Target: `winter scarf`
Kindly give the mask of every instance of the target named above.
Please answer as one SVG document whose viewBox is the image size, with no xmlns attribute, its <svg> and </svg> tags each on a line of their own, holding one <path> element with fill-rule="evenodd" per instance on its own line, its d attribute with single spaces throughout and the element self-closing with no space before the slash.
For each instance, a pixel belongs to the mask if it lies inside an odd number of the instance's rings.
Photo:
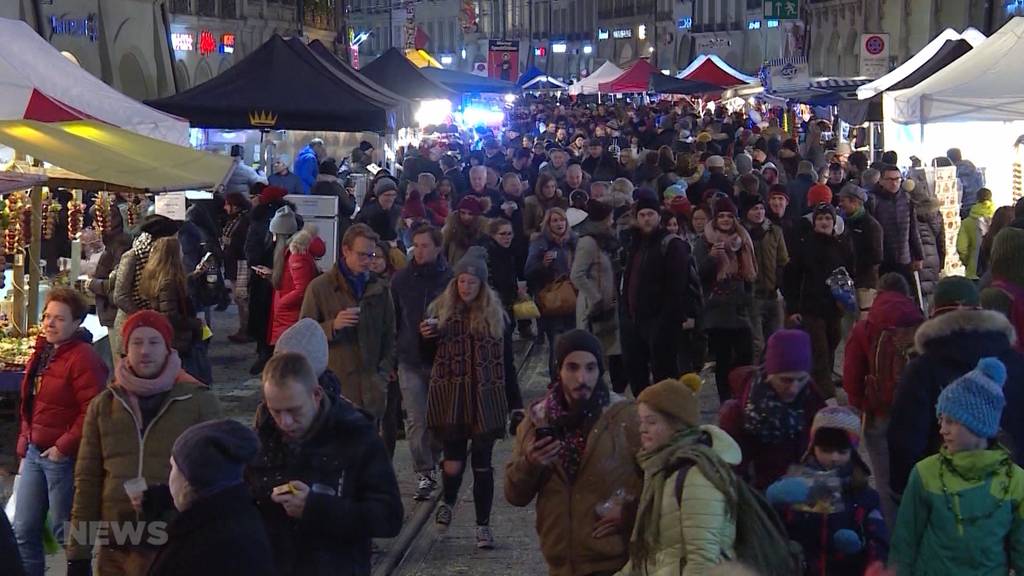
<svg viewBox="0 0 1024 576">
<path fill-rule="evenodd" d="M 548 422 L 563 433 L 560 457 L 563 469 L 570 481 L 574 482 L 577 475 L 590 431 L 603 413 L 604 409 L 610 402 L 610 395 L 604 381 L 600 379 L 589 399 L 574 409 L 570 409 L 562 391 L 561 384 L 556 382 L 544 400 Z"/>
<path fill-rule="evenodd" d="M 427 422 L 430 429 L 441 432 L 444 438 L 463 438 L 485 434 L 500 434 L 504 428 L 508 410 L 505 389 L 503 339 L 474 333 L 462 313 L 457 311 L 447 320 L 438 343 L 429 385 Z"/>
<path fill-rule="evenodd" d="M 734 228 L 735 233 L 725 233 L 715 229 L 713 223 L 709 222 L 704 231 L 705 238 L 711 246 L 723 241 L 725 245 L 724 255 L 718 262 L 716 278 L 718 282 L 737 277 L 746 282 L 751 282 L 756 278 L 757 272 L 752 241 L 745 228 L 738 223 Z"/>
<path fill-rule="evenodd" d="M 115 382 L 113 386 L 119 389 L 125 396 L 137 421 L 141 423 L 143 418 L 139 403 L 138 397 L 148 397 L 169 391 L 175 383 L 182 366 L 178 351 L 171 349 L 162 372 L 152 379 L 148 379 L 137 376 L 130 367 L 127 357 L 118 364 L 115 371 Z"/>
<path fill-rule="evenodd" d="M 792 402 L 786 403 L 781 400 L 765 378 L 761 377 L 752 383 L 750 393 L 744 407 L 743 430 L 765 444 L 776 444 L 795 438 L 801 434 L 805 423 L 804 408 L 804 397 L 807 393 L 806 386 Z"/>
<path fill-rule="evenodd" d="M 710 438 L 699 427 L 688 427 L 679 431 L 664 445 L 651 452 L 641 451 L 636 458 L 644 473 L 644 482 L 630 544 L 630 556 L 634 568 L 645 568 L 650 552 L 658 540 L 659 530 L 659 512 L 662 508 L 667 480 L 677 471 L 685 475 L 684 468 L 694 465 L 725 498 L 728 516 L 735 517 L 738 494 L 737 480 L 732 470 L 712 448 Z"/>
<path fill-rule="evenodd" d="M 149 309 L 151 306 L 149 300 L 141 295 L 140 290 L 142 276 L 146 264 L 154 241 L 151 235 L 147 232 L 143 232 L 133 241 L 132 250 L 136 256 L 136 260 L 131 297 L 138 309 Z"/>
</svg>

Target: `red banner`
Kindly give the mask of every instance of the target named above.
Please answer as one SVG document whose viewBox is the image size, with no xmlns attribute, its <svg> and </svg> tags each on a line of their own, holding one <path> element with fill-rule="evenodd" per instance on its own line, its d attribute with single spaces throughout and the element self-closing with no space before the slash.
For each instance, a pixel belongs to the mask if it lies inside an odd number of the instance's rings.
<svg viewBox="0 0 1024 576">
<path fill-rule="evenodd" d="M 489 40 L 488 63 L 488 76 L 491 78 L 514 82 L 518 79 L 519 73 L 518 41 L 494 40 Z"/>
</svg>

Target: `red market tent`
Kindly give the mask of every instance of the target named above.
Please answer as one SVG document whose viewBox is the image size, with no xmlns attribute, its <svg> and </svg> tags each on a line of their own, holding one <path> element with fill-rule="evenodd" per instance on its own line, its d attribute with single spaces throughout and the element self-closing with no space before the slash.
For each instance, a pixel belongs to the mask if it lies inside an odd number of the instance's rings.
<svg viewBox="0 0 1024 576">
<path fill-rule="evenodd" d="M 755 77 L 749 76 L 737 70 L 715 55 L 709 55 L 701 54 L 680 74 L 680 78 L 714 85 L 726 88 L 752 83 L 756 81 Z"/>
<path fill-rule="evenodd" d="M 638 93 L 648 91 L 652 74 L 660 73 L 646 59 L 640 59 L 616 78 L 608 82 L 604 82 L 599 85 L 599 91 L 609 93 Z"/>
</svg>

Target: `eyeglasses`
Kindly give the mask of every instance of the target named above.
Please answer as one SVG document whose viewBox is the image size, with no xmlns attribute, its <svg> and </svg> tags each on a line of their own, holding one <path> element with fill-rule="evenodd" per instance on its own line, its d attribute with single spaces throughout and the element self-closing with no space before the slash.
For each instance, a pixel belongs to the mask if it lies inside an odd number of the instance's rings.
<svg viewBox="0 0 1024 576">
<path fill-rule="evenodd" d="M 361 260 L 369 260 L 377 256 L 377 252 L 364 252 L 354 251 L 355 255 Z"/>
</svg>

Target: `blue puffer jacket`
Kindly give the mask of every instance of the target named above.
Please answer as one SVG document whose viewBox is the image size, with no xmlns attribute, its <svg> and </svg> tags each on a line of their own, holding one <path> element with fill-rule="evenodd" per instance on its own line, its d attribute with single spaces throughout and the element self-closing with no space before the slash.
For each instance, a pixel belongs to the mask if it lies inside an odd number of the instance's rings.
<svg viewBox="0 0 1024 576">
<path fill-rule="evenodd" d="M 312 148 L 308 145 L 300 151 L 295 160 L 292 171 L 302 180 L 303 194 L 309 194 L 310 189 L 315 182 L 319 169 L 319 160 Z"/>
<path fill-rule="evenodd" d="M 786 525 L 789 537 L 801 545 L 806 563 L 806 576 L 861 576 L 872 562 L 886 560 L 888 554 L 889 534 L 881 512 L 879 494 L 866 483 L 871 472 L 854 451 L 851 464 L 839 472 L 843 485 L 841 510 L 826 513 L 806 511 L 803 506 L 783 505 L 777 507 Z M 861 550 L 851 554 L 840 551 L 835 542 L 836 532 L 843 529 L 853 531 L 861 539 Z M 809 453 L 802 464 L 813 469 L 820 468 L 813 456 Z"/>
<path fill-rule="evenodd" d="M 961 205 L 961 218 L 968 218 L 971 208 L 977 202 L 977 192 L 985 185 L 984 176 L 981 171 L 977 169 L 973 163 L 967 160 L 962 160 L 957 165 L 957 178 L 960 180 L 962 188 Z"/>
</svg>

